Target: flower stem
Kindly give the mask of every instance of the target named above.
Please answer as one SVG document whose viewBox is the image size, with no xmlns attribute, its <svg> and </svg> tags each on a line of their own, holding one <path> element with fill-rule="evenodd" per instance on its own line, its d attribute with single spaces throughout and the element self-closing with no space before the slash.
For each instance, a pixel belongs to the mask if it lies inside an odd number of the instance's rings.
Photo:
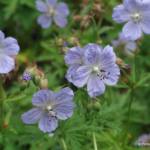
<svg viewBox="0 0 150 150">
<path fill-rule="evenodd" d="M 3 86 L 2 78 L 0 78 L 0 129 L 2 132 L 3 124 L 3 104 L 4 100 L 6 97 L 5 92 Z"/>
<path fill-rule="evenodd" d="M 0 100 L 4 99 L 5 97 L 6 99 L 5 89 L 4 91 L 3 85 L 2 78 L 0 78 Z"/>
<path fill-rule="evenodd" d="M 124 143 L 125 145 L 128 139 L 128 133 L 130 128 L 131 120 L 131 116 L 132 106 L 134 99 L 135 94 L 133 93 L 135 93 L 135 89 L 136 77 L 136 55 L 134 56 L 133 65 L 133 71 L 132 84 L 130 88 L 131 92 L 130 95 L 130 99 L 128 105 L 127 120 L 126 132 L 125 133 Z"/>
<path fill-rule="evenodd" d="M 97 144 L 96 140 L 95 133 L 93 133 L 93 140 L 94 150 L 98 150 Z"/>
<path fill-rule="evenodd" d="M 67 150 L 67 146 L 64 139 L 63 138 L 61 139 L 62 145 L 64 150 Z"/>
</svg>

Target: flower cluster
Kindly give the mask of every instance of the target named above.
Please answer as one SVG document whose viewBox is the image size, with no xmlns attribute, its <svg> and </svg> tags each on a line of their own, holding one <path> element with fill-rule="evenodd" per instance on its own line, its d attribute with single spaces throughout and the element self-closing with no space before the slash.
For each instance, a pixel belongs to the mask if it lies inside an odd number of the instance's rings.
<svg viewBox="0 0 150 150">
<path fill-rule="evenodd" d="M 65 61 L 69 68 L 67 72 L 66 78 L 67 78 L 69 82 L 73 83 L 74 85 L 78 87 L 82 87 L 86 85 L 87 83 L 87 90 L 90 97 L 95 97 L 100 95 L 104 93 L 105 89 L 105 84 L 108 85 L 115 85 L 117 82 L 119 78 L 120 72 L 120 70 L 116 63 L 116 56 L 111 46 L 106 46 L 104 49 L 100 46 L 96 44 L 89 44 L 84 47 L 85 48 L 75 47 L 70 49 L 67 53 L 65 57 Z"/>
<path fill-rule="evenodd" d="M 112 86 L 117 84 L 120 76 L 120 71 L 119 67 L 116 62 L 117 58 L 112 46 L 108 46 L 104 47 L 96 44 L 90 43 L 85 46 L 81 48 L 82 47 L 77 46 L 69 49 L 65 56 L 65 62 L 68 66 L 68 69 L 66 75 L 67 80 L 79 88 L 87 86 L 87 91 L 90 97 L 94 98 L 101 95 L 105 92 L 105 86 L 108 85 Z M 69 88 L 64 88 L 56 93 L 48 89 L 48 80 L 40 70 L 35 67 L 32 67 L 25 70 L 22 79 L 28 81 L 34 78 L 36 82 L 40 80 L 41 89 L 33 95 L 32 103 L 34 107 L 30 110 L 22 115 L 22 121 L 27 124 L 33 124 L 38 123 L 40 130 L 46 133 L 50 133 L 54 131 L 58 126 L 58 120 L 65 120 L 71 117 L 73 113 L 74 104 L 73 99 L 74 95 L 73 91 Z M 117 41 L 113 41 L 113 46 L 116 47 L 120 45 L 125 45 L 125 50 L 129 52 L 133 52 L 137 47 L 135 40 L 141 38 L 143 33 L 150 34 L 150 1 L 144 0 L 124 0 L 122 4 L 114 8 L 113 15 L 113 19 L 118 23 L 123 23 L 127 22 L 123 28 L 123 31 L 121 32 Z M 42 13 L 38 18 L 38 24 L 40 24 L 42 28 L 49 28 L 54 20 L 56 25 L 62 28 L 67 25 L 67 17 L 69 14 L 69 10 L 67 4 L 63 2 L 57 2 L 57 0 L 36 0 L 36 7 L 39 12 Z M 15 58 L 18 53 L 20 49 L 16 39 L 9 37 L 5 38 L 4 32 L 0 31 L 0 74 L 5 74 L 9 72 L 14 69 L 15 65 Z M 64 46 L 69 45 L 63 42 Z M 74 39 L 71 41 L 75 41 Z"/>
<path fill-rule="evenodd" d="M 29 124 L 34 124 L 38 122 L 39 122 L 39 126 L 40 130 L 44 132 L 44 133 L 48 132 L 49 133 L 53 132 L 57 127 L 58 125 L 58 119 L 62 120 L 66 120 L 66 119 L 71 117 L 73 113 L 74 104 L 72 100 L 74 95 L 72 90 L 69 88 L 65 88 L 63 89 L 57 93 L 55 93 L 49 90 L 41 90 L 34 94 L 32 101 L 34 108 L 33 108 L 27 112 L 22 115 L 22 119 L 24 123 Z"/>
<path fill-rule="evenodd" d="M 69 10 L 67 5 L 65 3 L 61 2 L 58 3 L 57 0 L 47 0 L 43 1 L 41 0 L 37 0 L 36 3 L 36 7 L 38 11 L 42 13 L 42 15 L 38 17 L 38 22 L 41 26 L 43 28 L 48 28 L 52 23 L 53 20 L 58 26 L 63 28 L 64 27 L 65 27 L 67 23 L 67 19 L 66 18 L 69 14 Z"/>
</svg>

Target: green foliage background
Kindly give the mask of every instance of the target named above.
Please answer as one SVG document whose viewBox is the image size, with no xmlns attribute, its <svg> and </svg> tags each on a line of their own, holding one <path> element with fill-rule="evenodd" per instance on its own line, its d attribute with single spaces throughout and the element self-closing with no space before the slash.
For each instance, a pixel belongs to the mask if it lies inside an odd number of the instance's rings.
<svg viewBox="0 0 150 150">
<path fill-rule="evenodd" d="M 116 87 L 107 87 L 106 93 L 95 100 L 91 100 L 84 89 L 77 89 L 66 81 L 65 76 L 67 68 L 64 62 L 64 53 L 58 43 L 59 39 L 64 39 L 69 42 L 73 36 L 77 38 L 82 46 L 90 42 L 99 43 L 103 45 L 110 44 L 113 39 L 117 37 L 118 34 L 121 30 L 122 26 L 117 24 L 112 21 L 112 8 L 122 1 L 116 0 L 104 0 L 98 1 L 103 10 L 98 21 L 93 20 L 90 26 L 83 30 L 80 27 L 80 23 L 73 20 L 74 14 L 84 16 L 93 8 L 95 1 L 91 0 L 84 9 L 81 9 L 81 0 L 67 0 L 64 2 L 68 3 L 70 10 L 69 22 L 66 28 L 62 29 L 53 24 L 49 29 L 41 29 L 36 20 L 39 15 L 35 7 L 35 0 L 0 0 L 0 29 L 7 34 L 5 35 L 16 37 L 21 48 L 20 54 L 17 58 L 17 65 L 19 68 L 17 73 L 11 74 L 11 78 L 4 84 L 7 94 L 4 104 L 5 124 L 6 124 L 0 134 L 0 149 L 9 150 L 94 150 L 138 150 L 139 148 L 134 146 L 134 142 L 140 134 L 150 132 L 150 100 L 149 96 L 150 88 L 150 41 L 150 36 L 146 36 L 141 40 L 139 42 L 139 51 L 134 58 L 122 54 L 122 50 L 118 51 L 116 50 L 117 55 L 126 63 L 130 65 L 131 69 L 131 74 L 126 74 L 125 77 L 129 82 L 120 81 Z M 41 133 L 36 124 L 31 126 L 23 124 L 20 118 L 21 114 L 31 108 L 31 101 L 33 93 L 39 89 L 31 82 L 28 87 L 24 88 L 19 79 L 28 63 L 35 63 L 44 70 L 49 81 L 49 88 L 56 91 L 62 87 L 67 85 L 73 88 L 75 92 L 75 100 L 76 106 L 73 117 L 65 121 L 61 121 L 58 128 L 53 136 Z M 133 101 L 130 113 L 130 124 L 128 118 L 131 98 Z M 140 148 L 143 150 L 150 148 Z"/>
</svg>

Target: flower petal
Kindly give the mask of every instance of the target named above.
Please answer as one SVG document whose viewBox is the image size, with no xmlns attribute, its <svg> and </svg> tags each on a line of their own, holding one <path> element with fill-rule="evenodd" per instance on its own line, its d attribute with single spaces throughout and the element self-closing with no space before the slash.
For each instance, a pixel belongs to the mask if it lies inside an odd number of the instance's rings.
<svg viewBox="0 0 150 150">
<path fill-rule="evenodd" d="M 4 39 L 5 37 L 4 33 L 1 31 L 0 32 L 0 41 Z"/>
<path fill-rule="evenodd" d="M 8 37 L 4 39 L 2 44 L 4 49 L 4 53 L 7 55 L 12 56 L 16 56 L 18 53 L 20 49 L 20 48 L 18 44 L 17 40 L 11 37 Z"/>
<path fill-rule="evenodd" d="M 59 5 L 56 6 L 56 10 L 57 14 L 59 14 L 65 17 L 69 15 L 69 11 L 68 7 L 66 3 L 61 2 L 57 4 Z"/>
<path fill-rule="evenodd" d="M 112 62 L 116 62 L 116 55 L 113 50 L 113 47 L 112 47 L 108 45 L 109 46 L 107 46 L 103 49 L 101 59 L 108 59 L 114 61 Z"/>
<path fill-rule="evenodd" d="M 73 112 L 74 104 L 72 100 L 73 100 L 74 93 L 73 92 L 70 88 L 65 88 L 60 91 L 61 92 L 56 93 L 55 98 L 55 105 L 53 107 L 53 111 L 57 114 L 55 115 L 59 118 L 58 119 L 64 120 L 72 116 Z"/>
<path fill-rule="evenodd" d="M 48 10 L 48 5 L 47 7 L 46 3 L 42 2 L 44 1 L 38 0 L 36 2 L 36 6 L 37 10 L 43 13 L 46 13 Z"/>
<path fill-rule="evenodd" d="M 87 82 L 88 79 L 91 72 L 91 68 L 90 70 L 89 66 L 80 66 L 76 71 L 73 76 L 72 78 L 72 82 L 75 86 L 79 87 L 83 87 Z"/>
<path fill-rule="evenodd" d="M 74 103 L 71 101 L 70 102 L 64 103 L 62 103 L 58 105 L 54 108 L 54 110 L 56 113 L 57 118 L 61 120 L 66 120 L 66 119 L 71 117 L 73 114 Z"/>
<path fill-rule="evenodd" d="M 116 85 L 119 79 L 120 74 L 120 70 L 118 66 L 119 65 L 114 64 L 110 66 L 109 66 L 103 69 L 106 71 L 105 77 L 103 81 L 105 84 L 110 85 Z"/>
<path fill-rule="evenodd" d="M 99 60 L 102 50 L 102 49 L 99 45 L 95 44 L 91 44 L 93 43 L 87 45 L 83 48 L 87 50 L 85 51 L 84 55 L 84 59 L 85 63 L 89 65 L 90 64 L 91 65 L 98 64 Z"/>
<path fill-rule="evenodd" d="M 44 15 L 42 15 L 38 17 L 38 24 L 40 24 L 42 28 L 48 28 L 52 23 L 52 18 L 48 16 Z"/>
<path fill-rule="evenodd" d="M 125 49 L 132 51 L 132 52 L 136 50 L 137 46 L 136 42 L 132 41 L 131 41 L 127 43 L 125 47 Z"/>
<path fill-rule="evenodd" d="M 131 21 L 128 22 L 128 24 L 127 22 L 123 28 L 123 33 L 127 39 L 128 38 L 130 40 L 135 40 L 139 39 L 142 35 L 142 31 L 140 25 L 135 23 Z"/>
<path fill-rule="evenodd" d="M 148 18 L 147 16 L 143 16 L 145 17 L 143 18 L 141 23 L 141 27 L 144 33 L 149 34 L 150 34 L 150 12 Z"/>
<path fill-rule="evenodd" d="M 95 97 L 100 95 L 104 93 L 105 89 L 105 85 L 104 84 L 97 75 L 91 75 L 88 81 L 87 87 L 88 93 L 90 97 Z"/>
<path fill-rule="evenodd" d="M 57 104 L 61 103 L 59 102 L 65 102 L 63 101 L 67 102 L 65 101 L 71 101 L 72 100 L 74 95 L 73 91 L 69 88 L 68 87 L 66 88 L 61 89 L 58 93 L 55 94 L 56 105 Z"/>
<path fill-rule="evenodd" d="M 32 104 L 35 106 L 44 106 L 48 103 L 52 101 L 54 97 L 54 93 L 52 91 L 48 90 L 39 90 L 38 92 L 34 94 L 32 100 Z"/>
<path fill-rule="evenodd" d="M 44 115 L 43 115 L 39 122 L 39 126 L 40 130 L 44 132 L 44 133 L 48 132 L 49 133 L 53 131 L 57 128 L 58 125 L 58 121 L 55 117 L 51 117 L 46 114 Z"/>
<path fill-rule="evenodd" d="M 67 71 L 66 78 L 69 82 L 72 82 L 73 81 L 73 77 L 75 73 L 80 66 L 81 65 L 73 65 L 69 67 Z"/>
<path fill-rule="evenodd" d="M 113 11 L 113 15 L 112 16 L 114 21 L 116 21 L 118 23 L 122 23 L 128 21 L 130 18 L 129 12 L 125 9 L 123 5 L 119 5 L 115 7 Z"/>
<path fill-rule="evenodd" d="M 53 6 L 51 7 L 55 7 L 57 3 L 57 0 L 46 0 L 48 5 Z"/>
<path fill-rule="evenodd" d="M 21 117 L 23 122 L 27 124 L 33 124 L 38 122 L 43 114 L 42 110 L 38 108 L 34 108 L 24 113 Z"/>
<path fill-rule="evenodd" d="M 138 9 L 138 4 L 137 0 L 124 0 L 123 3 L 124 6 L 126 7 L 124 8 L 131 12 L 133 12 Z"/>
<path fill-rule="evenodd" d="M 54 21 L 56 24 L 57 25 L 62 28 L 63 28 L 67 25 L 67 21 L 66 17 L 63 16 L 59 14 L 55 16 L 54 17 Z"/>
<path fill-rule="evenodd" d="M 146 0 L 125 0 L 124 3 L 125 6 L 127 10 L 129 10 L 131 12 L 137 11 L 137 10 L 141 12 L 145 11 L 144 12 L 150 11 L 150 1 L 148 0 L 149 2 L 144 1 Z"/>
<path fill-rule="evenodd" d="M 0 73 L 2 74 L 6 74 L 13 70 L 15 67 L 15 63 L 14 59 L 8 56 L 3 54 L 4 55 L 0 54 Z"/>
<path fill-rule="evenodd" d="M 83 56 L 82 57 L 83 53 L 83 49 L 77 46 L 78 47 L 74 47 L 70 49 L 69 50 L 66 54 L 65 56 L 65 60 L 66 64 L 70 65 L 77 64 L 82 64 L 83 60 L 82 58 Z"/>
</svg>

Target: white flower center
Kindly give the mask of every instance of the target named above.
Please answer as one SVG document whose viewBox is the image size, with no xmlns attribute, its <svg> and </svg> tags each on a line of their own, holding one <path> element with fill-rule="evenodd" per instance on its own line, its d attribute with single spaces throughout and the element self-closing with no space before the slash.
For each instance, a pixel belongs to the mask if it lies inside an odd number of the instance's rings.
<svg viewBox="0 0 150 150">
<path fill-rule="evenodd" d="M 50 16 L 54 16 L 55 14 L 56 13 L 54 8 L 49 6 L 48 9 L 48 15 Z"/>
<path fill-rule="evenodd" d="M 139 22 L 140 21 L 142 17 L 140 13 L 138 12 L 137 12 L 133 14 L 132 13 L 131 18 L 132 18 L 134 22 Z"/>
<path fill-rule="evenodd" d="M 97 66 L 93 66 L 93 72 L 94 72 L 98 73 L 99 71 L 99 67 Z"/>
<path fill-rule="evenodd" d="M 52 110 L 52 106 L 50 105 L 49 104 L 46 108 L 46 110 L 51 111 Z"/>
<path fill-rule="evenodd" d="M 53 116 L 57 115 L 56 114 L 52 109 L 53 109 L 52 106 L 53 105 L 47 105 L 49 106 L 45 106 L 47 107 L 45 108 L 48 113 L 48 115 Z"/>
</svg>

